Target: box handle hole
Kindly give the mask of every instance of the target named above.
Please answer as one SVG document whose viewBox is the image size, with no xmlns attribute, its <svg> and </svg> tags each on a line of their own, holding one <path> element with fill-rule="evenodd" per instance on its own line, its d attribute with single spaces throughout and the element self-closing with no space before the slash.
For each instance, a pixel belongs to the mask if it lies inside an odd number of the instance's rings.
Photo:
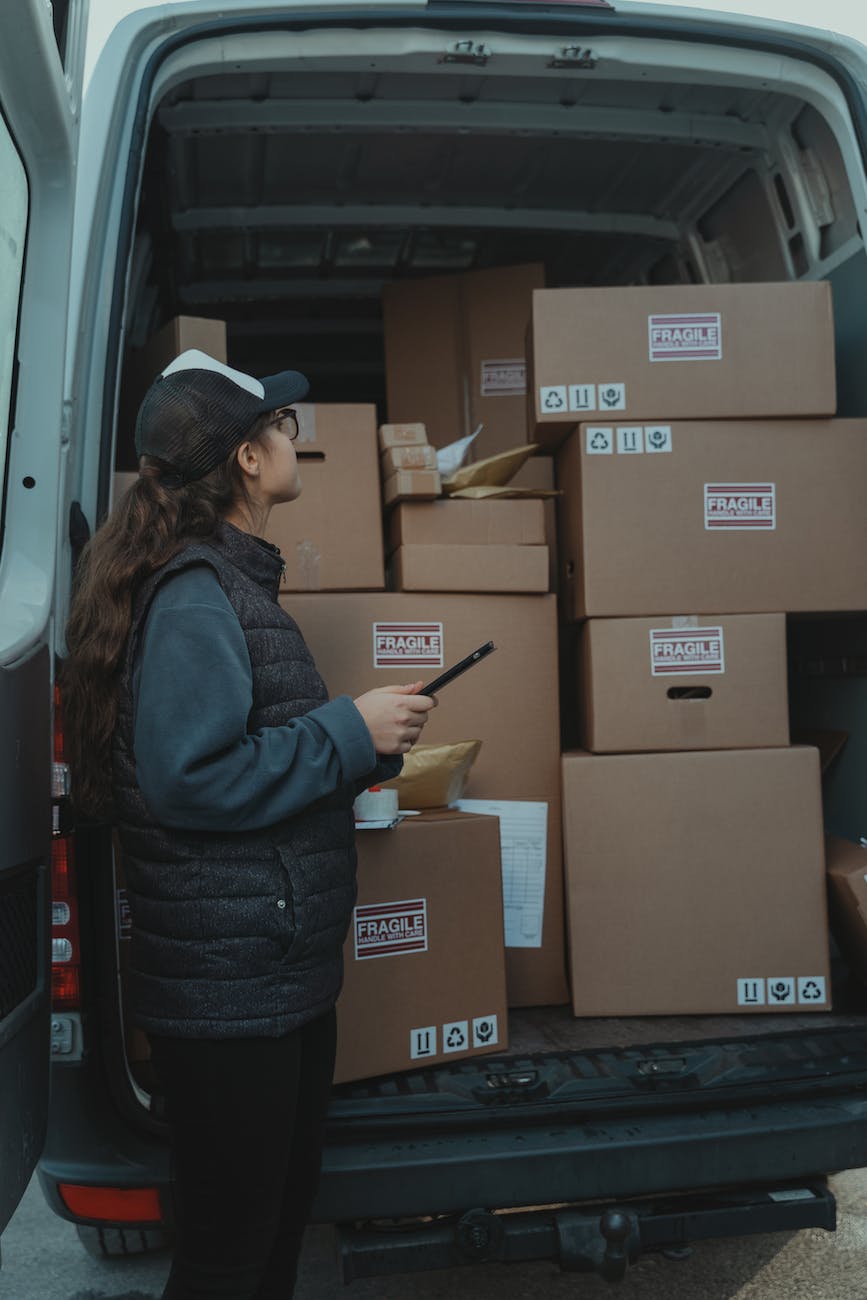
<svg viewBox="0 0 867 1300">
<path fill-rule="evenodd" d="M 668 687 L 667 694 L 668 698 L 674 700 L 686 700 L 707 699 L 712 696 L 712 688 L 706 686 L 676 687 Z"/>
</svg>

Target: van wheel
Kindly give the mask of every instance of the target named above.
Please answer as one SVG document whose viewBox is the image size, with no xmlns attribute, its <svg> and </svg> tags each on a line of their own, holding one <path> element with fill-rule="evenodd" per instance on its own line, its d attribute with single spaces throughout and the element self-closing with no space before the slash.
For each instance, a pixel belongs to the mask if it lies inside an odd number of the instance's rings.
<svg viewBox="0 0 867 1300">
<path fill-rule="evenodd" d="M 76 1225 L 76 1231 L 82 1245 L 88 1254 L 97 1258 L 124 1256 L 158 1251 L 169 1248 L 172 1243 L 172 1234 L 164 1229 L 111 1228 Z"/>
</svg>

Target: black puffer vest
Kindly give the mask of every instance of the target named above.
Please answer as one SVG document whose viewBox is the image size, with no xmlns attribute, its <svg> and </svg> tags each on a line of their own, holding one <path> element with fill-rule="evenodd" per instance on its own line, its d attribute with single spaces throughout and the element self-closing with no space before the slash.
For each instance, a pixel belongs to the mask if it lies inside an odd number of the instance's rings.
<svg viewBox="0 0 867 1300">
<path fill-rule="evenodd" d="M 188 832 L 165 828 L 154 820 L 138 786 L 133 751 L 133 665 L 146 614 L 159 584 L 180 569 L 205 562 L 214 570 L 245 634 L 252 669 L 253 701 L 247 732 L 284 724 L 327 701 L 327 691 L 295 622 L 276 603 L 281 564 L 278 553 L 229 525 L 222 525 L 214 542 L 190 544 L 145 583 L 136 596 L 121 683 L 113 753 L 113 787 L 133 924 L 128 994 L 133 1020 L 142 1028 L 158 1035 L 199 1037 L 279 1036 L 318 1016 L 335 1002 L 342 982 L 342 948 L 355 898 L 354 822 L 350 787 L 263 831 L 230 833 Z"/>
</svg>

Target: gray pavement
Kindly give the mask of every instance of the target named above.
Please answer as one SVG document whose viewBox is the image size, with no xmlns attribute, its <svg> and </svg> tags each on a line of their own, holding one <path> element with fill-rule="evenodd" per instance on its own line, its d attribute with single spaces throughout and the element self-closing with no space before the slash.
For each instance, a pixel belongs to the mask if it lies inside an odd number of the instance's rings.
<svg viewBox="0 0 867 1300">
<path fill-rule="evenodd" d="M 738 1239 L 699 1245 L 688 1261 L 676 1263 L 655 1257 L 644 1258 L 617 1291 L 598 1279 L 563 1274 L 550 1264 L 488 1266 L 357 1282 L 345 1289 L 339 1277 L 330 1229 L 311 1228 L 305 1248 L 296 1300 L 472 1300 L 556 1300 L 566 1296 L 592 1300 L 615 1296 L 623 1300 L 825 1300 L 867 1300 L 867 1169 L 839 1176 L 833 1183 L 839 1206 L 839 1226 L 836 1235 L 815 1231 Z M 2 1239 L 1 1300 L 158 1300 L 169 1265 L 165 1254 L 99 1262 L 85 1253 L 72 1226 L 56 1218 L 47 1207 L 34 1180 Z"/>
</svg>

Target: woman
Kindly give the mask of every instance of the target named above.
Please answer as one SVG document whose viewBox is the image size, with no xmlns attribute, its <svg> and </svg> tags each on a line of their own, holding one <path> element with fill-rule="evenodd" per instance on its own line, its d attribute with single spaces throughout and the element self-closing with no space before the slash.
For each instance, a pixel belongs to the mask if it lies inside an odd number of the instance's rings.
<svg viewBox="0 0 867 1300">
<path fill-rule="evenodd" d="M 65 696 L 76 802 L 83 812 L 116 819 L 123 848 L 133 923 L 128 999 L 132 1020 L 147 1032 L 170 1130 L 177 1242 L 164 1300 L 198 1297 L 267 1300 L 291 1297 L 303 1231 L 316 1186 L 334 1057 L 336 1000 L 342 980 L 341 952 L 355 896 L 353 799 L 360 788 L 399 772 L 402 756 L 418 738 L 433 700 L 418 694 L 421 682 L 330 700 L 298 628 L 276 601 L 282 566 L 278 549 L 261 539 L 272 505 L 295 499 L 301 488 L 293 442 L 299 428 L 290 404 L 307 395 L 307 380 L 291 371 L 258 381 L 193 350 L 177 358 L 150 387 L 135 425 L 140 475 L 81 556 L 69 625 Z"/>
</svg>

